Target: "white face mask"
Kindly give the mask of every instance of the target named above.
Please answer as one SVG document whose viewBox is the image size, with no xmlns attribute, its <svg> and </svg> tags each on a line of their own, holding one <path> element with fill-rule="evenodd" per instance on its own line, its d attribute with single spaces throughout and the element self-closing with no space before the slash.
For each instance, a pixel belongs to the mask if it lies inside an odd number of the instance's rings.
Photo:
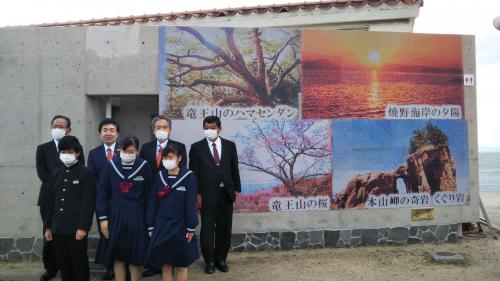
<svg viewBox="0 0 500 281">
<path fill-rule="evenodd" d="M 217 130 L 213 129 L 205 129 L 204 132 L 205 137 L 210 140 L 212 141 L 216 139 L 218 137 L 218 133 Z"/>
<path fill-rule="evenodd" d="M 74 165 L 78 160 L 76 159 L 76 155 L 74 154 L 60 153 L 60 159 L 64 164 L 67 167 Z"/>
<path fill-rule="evenodd" d="M 164 159 L 163 158 L 162 163 L 165 168 L 165 169 L 169 170 L 174 169 L 177 167 L 177 161 L 173 160 L 167 160 Z"/>
<path fill-rule="evenodd" d="M 127 163 L 131 163 L 135 161 L 136 157 L 136 155 L 134 154 L 129 154 L 121 152 L 120 155 L 120 159 L 121 157 L 122 162 Z"/>
<path fill-rule="evenodd" d="M 54 140 L 58 141 L 63 138 L 66 134 L 66 130 L 58 128 L 54 128 L 51 130 L 51 134 Z"/>
<path fill-rule="evenodd" d="M 155 131 L 155 137 L 156 137 L 158 141 L 162 142 L 166 141 L 169 137 L 169 131 L 160 130 L 156 130 L 158 131 Z"/>
</svg>

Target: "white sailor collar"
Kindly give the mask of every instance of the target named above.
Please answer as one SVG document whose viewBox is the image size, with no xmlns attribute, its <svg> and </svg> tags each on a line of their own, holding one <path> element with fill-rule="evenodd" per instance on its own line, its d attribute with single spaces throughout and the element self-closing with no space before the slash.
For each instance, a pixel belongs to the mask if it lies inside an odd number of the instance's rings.
<svg viewBox="0 0 500 281">
<path fill-rule="evenodd" d="M 113 169 L 118 176 L 124 180 L 126 179 L 129 180 L 133 178 L 145 165 L 147 162 L 144 160 L 137 158 L 133 166 L 132 167 L 132 171 L 130 175 L 126 178 L 125 177 L 118 167 L 116 162 L 119 161 L 121 161 L 119 157 L 115 158 L 111 161 L 108 162 L 110 162 Z M 139 161 L 143 161 L 141 162 L 139 164 Z M 121 162 L 120 165 L 121 167 Z"/>
<path fill-rule="evenodd" d="M 178 180 L 171 186 L 169 186 L 165 178 L 168 177 L 168 173 L 169 172 L 165 173 L 163 168 L 159 172 L 159 176 L 164 186 L 168 186 L 172 189 L 176 188 L 184 179 L 192 173 L 192 170 L 182 169 L 182 167 L 178 175 L 177 176 Z M 181 173 L 184 171 L 185 171 L 183 174 Z M 167 174 L 167 176 L 163 175 L 165 174 Z"/>
</svg>

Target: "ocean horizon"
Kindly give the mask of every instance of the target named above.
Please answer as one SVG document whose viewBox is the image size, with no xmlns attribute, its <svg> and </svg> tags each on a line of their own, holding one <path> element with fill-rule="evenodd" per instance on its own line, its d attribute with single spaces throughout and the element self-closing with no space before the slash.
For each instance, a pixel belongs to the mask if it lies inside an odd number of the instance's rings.
<svg viewBox="0 0 500 281">
<path fill-rule="evenodd" d="M 482 192 L 500 192 L 500 151 L 492 152 L 488 152 L 484 151 L 479 153 L 479 190 Z"/>
</svg>

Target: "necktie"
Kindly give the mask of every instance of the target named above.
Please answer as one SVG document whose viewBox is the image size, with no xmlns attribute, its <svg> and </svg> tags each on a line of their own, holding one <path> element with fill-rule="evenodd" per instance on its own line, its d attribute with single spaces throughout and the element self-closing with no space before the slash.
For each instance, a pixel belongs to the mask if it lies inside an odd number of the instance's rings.
<svg viewBox="0 0 500 281">
<path fill-rule="evenodd" d="M 162 160 L 162 147 L 160 144 L 159 146 L 156 158 L 157 166 L 158 167 L 160 167 L 160 164 Z"/>
<path fill-rule="evenodd" d="M 112 159 L 112 152 L 110 148 L 108 146 L 107 150 L 106 157 L 108 161 Z"/>
<path fill-rule="evenodd" d="M 219 166 L 220 164 L 220 160 L 219 153 L 217 148 L 216 143 L 212 143 L 213 149 L 213 154 L 216 165 Z"/>
</svg>

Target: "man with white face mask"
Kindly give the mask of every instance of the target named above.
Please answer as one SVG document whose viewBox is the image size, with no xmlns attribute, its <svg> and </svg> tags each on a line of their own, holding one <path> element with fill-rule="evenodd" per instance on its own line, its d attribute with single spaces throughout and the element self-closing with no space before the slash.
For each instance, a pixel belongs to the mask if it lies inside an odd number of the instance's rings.
<svg viewBox="0 0 500 281">
<path fill-rule="evenodd" d="M 41 181 L 41 185 L 37 203 L 40 208 L 40 212 L 42 220 L 44 222 L 47 215 L 47 206 L 49 198 L 49 183 L 54 172 L 63 165 L 60 159 L 58 149 L 57 147 L 60 140 L 71 132 L 71 122 L 68 117 L 61 115 L 55 115 L 51 122 L 51 134 L 53 139 L 45 143 L 38 146 L 36 152 L 36 168 L 38 176 Z M 52 279 L 57 273 L 59 269 L 56 260 L 52 242 L 49 241 L 44 243 L 42 254 L 45 271 L 39 279 L 43 281 Z M 80 163 L 84 164 L 85 162 L 82 151 L 82 156 L 79 160 Z"/>
<path fill-rule="evenodd" d="M 182 156 L 182 160 L 180 163 L 180 167 L 186 166 L 186 150 L 185 145 L 179 142 L 170 139 L 172 124 L 171 120 L 163 115 L 161 115 L 154 118 L 151 123 L 152 131 L 155 137 L 153 141 L 143 144 L 141 148 L 139 157 L 147 160 L 152 169 L 153 175 L 156 175 L 162 166 L 161 157 L 162 152 L 169 143 L 175 144 L 181 152 Z"/>
<path fill-rule="evenodd" d="M 162 153 L 168 144 L 174 144 L 179 150 L 182 156 L 179 167 L 185 167 L 187 158 L 185 144 L 170 139 L 172 124 L 171 120 L 163 115 L 161 115 L 154 118 L 151 123 L 152 132 L 155 136 L 155 140 L 143 144 L 141 148 L 139 157 L 146 160 L 151 168 L 152 174 L 153 176 L 157 175 L 159 170 L 163 167 L 162 160 Z M 145 269 L 143 273 L 143 277 L 148 277 L 157 273 L 149 269 Z"/>
<path fill-rule="evenodd" d="M 189 158 L 190 168 L 198 178 L 198 203 L 201 208 L 201 225 L 200 244 L 205 264 L 205 273 L 210 274 L 214 273 L 216 268 L 222 272 L 228 272 L 229 268 L 226 261 L 231 242 L 233 203 L 241 190 L 241 184 L 238 167 L 238 160 L 236 144 L 219 136 L 222 129 L 219 117 L 210 115 L 203 120 L 203 127 L 205 138 L 191 145 Z"/>
</svg>

